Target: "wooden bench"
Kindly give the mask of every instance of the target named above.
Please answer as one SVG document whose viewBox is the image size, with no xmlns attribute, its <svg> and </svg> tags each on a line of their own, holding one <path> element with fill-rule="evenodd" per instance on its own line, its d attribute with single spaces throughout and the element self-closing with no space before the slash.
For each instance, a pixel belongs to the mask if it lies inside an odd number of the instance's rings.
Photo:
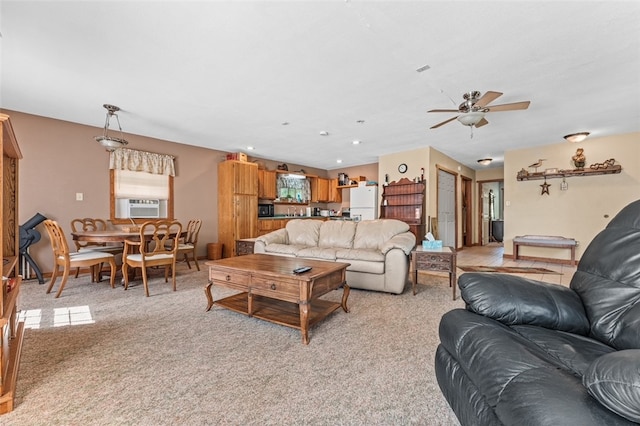
<svg viewBox="0 0 640 426">
<path fill-rule="evenodd" d="M 533 246 L 538 247 L 561 248 L 568 248 L 571 252 L 571 264 L 572 266 L 576 265 L 575 256 L 575 251 L 577 244 L 576 239 L 557 236 L 526 235 L 525 235 L 526 236 L 516 236 L 513 240 L 513 250 L 514 260 L 518 260 L 518 250 L 520 246 Z"/>
</svg>

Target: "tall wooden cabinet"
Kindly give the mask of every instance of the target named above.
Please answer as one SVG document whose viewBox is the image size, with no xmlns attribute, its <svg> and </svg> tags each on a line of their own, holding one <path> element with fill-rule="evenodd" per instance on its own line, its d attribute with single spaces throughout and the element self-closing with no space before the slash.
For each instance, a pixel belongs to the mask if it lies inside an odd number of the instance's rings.
<svg viewBox="0 0 640 426">
<path fill-rule="evenodd" d="M 257 233 L 258 207 L 258 164 L 232 160 L 228 160 L 218 164 L 218 242 L 223 244 L 223 257 L 236 256 L 236 246 L 235 241 L 239 239 L 256 237 Z"/>
<path fill-rule="evenodd" d="M 21 282 L 21 278 L 18 273 L 19 238 L 18 225 L 18 162 L 22 157 L 9 117 L 4 114 L 0 114 L 0 146 L 3 154 L 1 162 L 2 178 L 2 189 L 0 193 L 2 209 L 0 213 L 0 235 L 2 235 L 2 244 L 0 248 L 3 260 L 3 277 L 0 304 L 0 341 L 1 345 L 0 358 L 0 415 L 13 410 L 15 394 L 15 387 L 18 371 L 24 328 L 24 323 L 17 320 L 17 305 Z"/>
<path fill-rule="evenodd" d="M 383 187 L 382 201 L 380 218 L 391 218 L 403 221 L 409 225 L 411 231 L 416 237 L 416 242 L 422 242 L 426 233 L 426 224 L 424 215 L 425 207 L 425 181 L 415 182 L 407 178 L 403 178 L 396 182 L 394 181 Z"/>
</svg>

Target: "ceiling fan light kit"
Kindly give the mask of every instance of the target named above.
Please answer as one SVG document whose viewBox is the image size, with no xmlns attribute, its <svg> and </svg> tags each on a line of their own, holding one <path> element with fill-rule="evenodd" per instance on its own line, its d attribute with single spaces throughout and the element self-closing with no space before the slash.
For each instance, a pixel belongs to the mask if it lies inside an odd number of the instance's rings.
<svg viewBox="0 0 640 426">
<path fill-rule="evenodd" d="M 485 116 L 485 112 L 479 111 L 471 111 L 473 112 L 464 113 L 458 116 L 457 119 L 459 122 L 466 126 L 473 126 L 478 124 Z"/>
<path fill-rule="evenodd" d="M 590 134 L 590 132 L 578 132 L 580 133 L 575 133 L 566 135 L 565 134 L 564 139 L 571 143 L 578 143 L 584 141 Z"/>
<path fill-rule="evenodd" d="M 103 135 L 93 138 L 102 146 L 108 151 L 113 151 L 118 148 L 123 147 L 129 143 L 124 139 L 121 126 L 119 120 L 118 115 L 115 113 L 121 109 L 116 106 L 108 104 L 103 104 L 103 107 L 107 110 L 105 123 L 103 131 Z M 119 139 L 118 137 L 109 136 L 108 132 L 109 132 L 110 121 L 111 117 L 115 117 L 117 122 L 120 135 Z"/>
</svg>

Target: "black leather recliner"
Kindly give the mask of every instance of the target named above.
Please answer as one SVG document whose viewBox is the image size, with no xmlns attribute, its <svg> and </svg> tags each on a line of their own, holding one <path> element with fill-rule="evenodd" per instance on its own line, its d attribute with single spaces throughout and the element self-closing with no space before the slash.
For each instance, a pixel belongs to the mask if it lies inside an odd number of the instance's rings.
<svg viewBox="0 0 640 426">
<path fill-rule="evenodd" d="M 504 274 L 468 273 L 461 275 L 458 284 L 467 308 L 453 310 L 442 316 L 439 332 L 441 342 L 437 350 L 435 363 L 437 379 L 443 393 L 462 425 L 623 425 L 640 423 L 640 199 L 625 207 L 594 239 L 584 252 L 569 288 Z"/>
</svg>

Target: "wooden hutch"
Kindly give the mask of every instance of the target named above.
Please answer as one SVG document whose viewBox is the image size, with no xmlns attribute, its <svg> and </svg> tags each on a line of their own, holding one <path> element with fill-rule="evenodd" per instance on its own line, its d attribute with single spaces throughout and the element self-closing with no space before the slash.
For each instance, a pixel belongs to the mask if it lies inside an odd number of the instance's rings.
<svg viewBox="0 0 640 426">
<path fill-rule="evenodd" d="M 396 182 L 395 181 L 383 186 L 382 203 L 380 210 L 380 218 L 388 218 L 401 220 L 408 224 L 412 233 L 416 236 L 416 241 L 419 245 L 424 238 L 426 231 L 426 225 L 424 217 L 425 205 L 425 193 L 426 185 L 424 180 L 418 182 L 405 178 L 403 178 Z"/>
<path fill-rule="evenodd" d="M 24 330 L 24 322 L 18 322 L 17 305 L 21 282 L 21 278 L 18 274 L 19 236 L 18 219 L 18 163 L 22 156 L 8 115 L 0 114 L 0 145 L 3 153 L 1 162 L 2 178 L 2 190 L 0 194 L 2 201 L 2 209 L 0 215 L 0 233 L 3 237 L 1 246 L 3 265 L 2 296 L 0 300 L 0 341 L 1 345 L 0 358 L 0 415 L 12 411 L 14 407 L 15 388 L 19 365 L 20 355 Z"/>
</svg>

